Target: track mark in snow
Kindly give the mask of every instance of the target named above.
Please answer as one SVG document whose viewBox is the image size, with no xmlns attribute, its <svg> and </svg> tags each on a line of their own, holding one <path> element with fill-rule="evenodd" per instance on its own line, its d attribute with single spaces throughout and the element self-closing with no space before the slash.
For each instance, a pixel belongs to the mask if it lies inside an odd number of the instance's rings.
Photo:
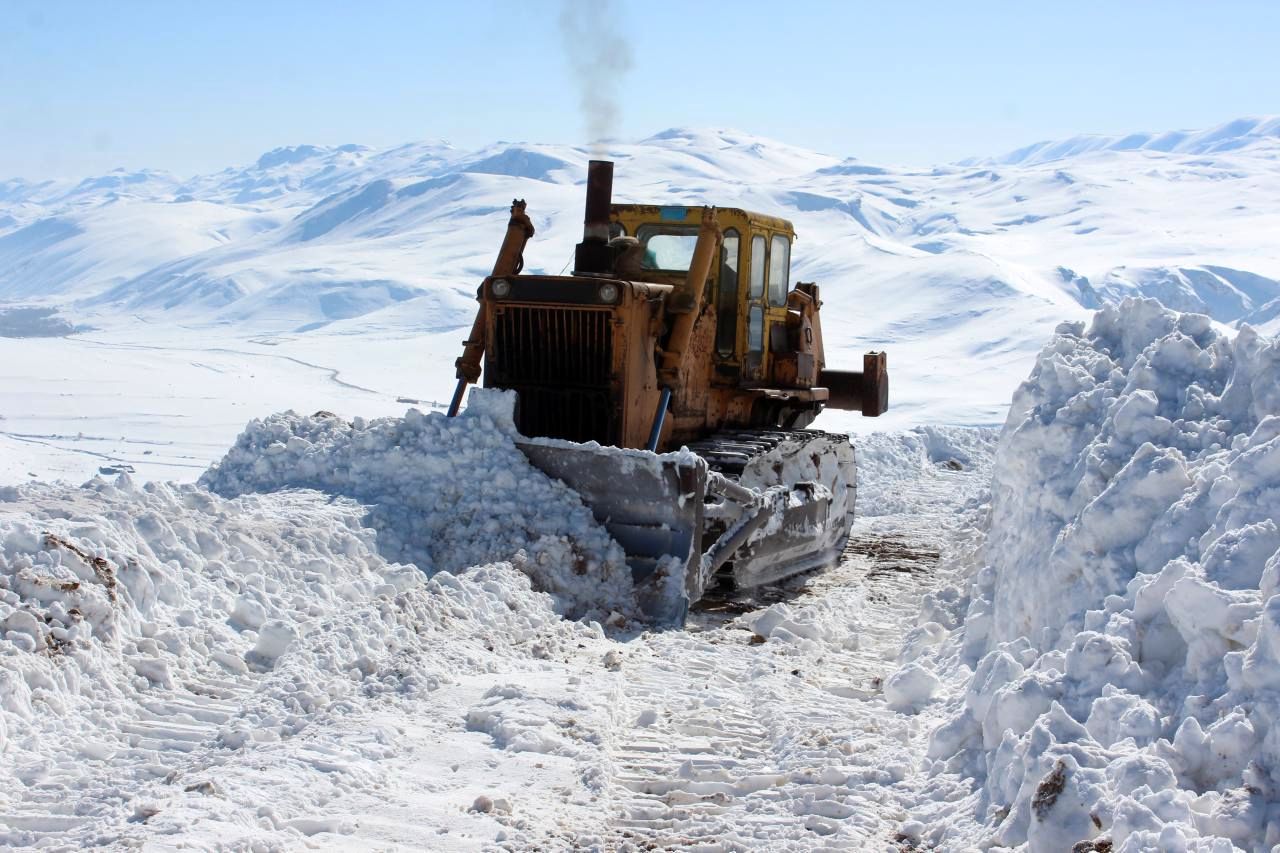
<svg viewBox="0 0 1280 853">
<path fill-rule="evenodd" d="M 293 356 L 246 351 L 222 347 L 202 348 L 188 348 L 168 346 L 133 344 L 97 340 L 86 338 L 77 339 L 90 345 L 110 349 L 135 349 L 171 352 L 221 353 L 227 354 L 288 361 L 303 367 L 327 372 L 330 381 L 342 387 L 370 394 L 382 395 L 383 392 L 343 380 L 340 370 L 306 361 Z M 192 365 L 218 371 L 208 365 L 190 362 Z"/>
<path fill-rule="evenodd" d="M 0 815 L 0 826 L 38 834 L 42 846 L 61 843 L 71 848 L 94 841 L 137 845 L 148 835 L 149 809 L 179 789 L 201 793 L 216 791 L 216 768 L 232 755 L 219 740 L 220 730 L 243 714 L 247 703 L 253 702 L 256 685 L 248 678 L 227 679 L 207 674 L 141 704 L 95 734 L 92 744 L 81 744 L 79 759 L 69 762 L 66 755 L 53 756 L 40 774 L 38 784 L 30 784 L 8 802 L 9 813 Z"/>
<path fill-rule="evenodd" d="M 21 442 L 38 445 L 103 460 L 114 465 L 124 464 L 131 465 L 149 464 L 171 468 L 185 468 L 199 470 L 204 470 L 208 465 L 198 461 L 185 462 L 172 460 L 196 459 L 188 454 L 176 454 L 165 459 L 151 459 L 129 458 L 114 454 L 100 452 L 77 446 L 81 441 L 112 441 L 128 445 L 137 444 L 160 447 L 169 446 L 173 442 L 165 442 L 136 439 L 114 439 L 105 437 L 81 435 L 76 436 L 52 434 L 48 435 L 29 434 L 0 431 L 0 435 Z"/>
<path fill-rule="evenodd" d="M 840 566 L 747 596 L 719 599 L 695 616 L 690 631 L 647 634 L 633 643 L 623 664 L 625 700 L 619 711 L 624 727 L 612 752 L 614 813 L 608 825 L 606 849 L 809 850 L 825 846 L 859 849 L 898 849 L 898 836 L 925 736 L 920 718 L 890 709 L 880 687 L 895 670 L 903 639 L 915 624 L 921 595 L 935 584 L 934 570 L 947 543 L 949 515 L 960 500 L 956 473 L 930 473 L 918 484 L 923 512 L 858 520 Z"/>
</svg>

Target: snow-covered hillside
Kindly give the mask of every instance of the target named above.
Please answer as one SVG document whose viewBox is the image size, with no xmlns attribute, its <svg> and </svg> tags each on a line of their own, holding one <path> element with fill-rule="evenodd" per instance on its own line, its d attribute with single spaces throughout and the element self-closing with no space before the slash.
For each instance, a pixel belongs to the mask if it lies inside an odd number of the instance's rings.
<svg viewBox="0 0 1280 853">
<path fill-rule="evenodd" d="M 492 263 L 511 197 L 526 198 L 538 233 L 525 252 L 529 271 L 560 273 L 579 238 L 586 149 L 529 143 L 502 143 L 466 152 L 438 142 L 386 148 L 298 146 L 267 152 L 255 163 L 185 180 L 160 172 L 114 173 L 73 183 L 8 181 L 0 186 L 0 301 L 57 308 L 68 322 L 95 328 L 76 337 L 0 341 L 0 447 L 4 480 L 27 479 L 30 473 L 79 476 L 122 463 L 147 476 L 193 478 L 252 416 L 287 408 L 370 416 L 404 413 L 404 400 L 446 400 L 456 351 L 474 309 L 474 287 Z M 779 213 L 796 223 L 795 278 L 823 284 L 830 362 L 856 368 L 865 349 L 886 348 L 893 378 L 892 411 L 878 422 L 832 411 L 818 425 L 857 430 L 935 423 L 997 424 L 1029 360 L 1055 325 L 1131 295 L 1153 295 L 1174 308 L 1208 313 L 1220 322 L 1280 328 L 1280 179 L 1275 120 L 1245 119 L 1203 132 L 1084 143 L 1077 140 L 987 162 L 913 169 L 828 156 L 739 132 L 675 129 L 604 152 L 617 162 L 615 194 L 619 201 L 709 202 Z"/>
</svg>

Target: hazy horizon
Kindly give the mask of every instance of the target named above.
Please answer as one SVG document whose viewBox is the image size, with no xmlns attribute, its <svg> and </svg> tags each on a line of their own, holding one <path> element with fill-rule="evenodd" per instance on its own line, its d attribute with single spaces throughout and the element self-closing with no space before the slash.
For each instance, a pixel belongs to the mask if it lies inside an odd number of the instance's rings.
<svg viewBox="0 0 1280 853">
<path fill-rule="evenodd" d="M 524 6 L 489 0 L 457 7 L 428 7 L 396 0 L 353 14 L 337 3 L 223 4 L 220 8 L 12 3 L 0 12 L 0 176 L 32 179 L 81 177 L 117 169 L 158 168 L 184 177 L 254 160 L 265 151 L 288 145 L 356 143 L 381 148 L 416 140 L 446 140 L 465 149 L 503 140 L 586 145 L 599 135 L 633 141 L 670 127 L 730 127 L 832 155 L 921 167 L 1007 151 L 1040 141 L 1078 135 L 1200 129 L 1242 116 L 1280 114 L 1280 60 L 1271 46 L 1280 27 L 1280 7 L 1240 1 L 1207 9 L 1187 2 L 1121 9 L 1090 2 L 1065 9 L 1008 9 L 997 3 L 893 9 L 797 2 L 782 8 L 752 1 L 733 7 L 651 7 L 628 1 Z"/>
</svg>

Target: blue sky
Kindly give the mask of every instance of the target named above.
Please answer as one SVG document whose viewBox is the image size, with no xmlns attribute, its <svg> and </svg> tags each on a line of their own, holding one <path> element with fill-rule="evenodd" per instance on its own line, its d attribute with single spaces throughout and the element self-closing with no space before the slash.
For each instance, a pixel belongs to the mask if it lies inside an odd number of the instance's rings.
<svg viewBox="0 0 1280 853">
<path fill-rule="evenodd" d="M 635 139 L 675 125 L 733 127 L 842 156 L 923 166 L 1078 133 L 1207 127 L 1240 115 L 1280 113 L 1280 2 L 954 3 L 689 3 L 617 0 L 610 7 L 613 28 L 630 44 L 631 69 L 617 76 L 617 137 Z M 296 143 L 391 145 L 417 139 L 445 139 L 466 148 L 499 140 L 586 143 L 587 132 L 555 2 L 271 2 L 8 2 L 0 4 L 0 177 L 82 176 L 117 168 L 166 168 L 183 176 L 252 160 L 269 148 Z"/>
</svg>

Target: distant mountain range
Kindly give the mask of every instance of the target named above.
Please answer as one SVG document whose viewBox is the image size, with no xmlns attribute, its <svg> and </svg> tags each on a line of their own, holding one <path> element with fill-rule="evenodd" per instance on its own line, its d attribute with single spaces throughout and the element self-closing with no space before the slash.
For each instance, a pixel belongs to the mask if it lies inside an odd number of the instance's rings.
<svg viewBox="0 0 1280 853">
<path fill-rule="evenodd" d="M 711 203 L 775 212 L 796 223 L 795 278 L 823 283 L 828 334 L 836 350 L 889 345 L 913 358 L 938 358 L 969 367 L 955 372 L 1021 370 L 1055 323 L 1132 294 L 1153 295 L 1175 308 L 1207 312 L 1223 323 L 1251 322 L 1273 332 L 1280 322 L 1280 118 L 1248 118 L 1205 131 L 1082 137 L 1030 146 L 1003 156 L 920 170 L 832 157 L 737 131 L 676 128 L 634 143 L 609 145 L 605 154 L 616 161 L 615 196 L 620 201 Z M 75 322 L 110 323 L 137 316 L 160 322 L 235 327 L 248 333 L 448 329 L 470 322 L 476 285 L 493 261 L 512 197 L 526 198 L 538 233 L 526 251 L 529 271 L 558 273 L 566 267 L 580 233 L 586 148 L 502 142 L 472 152 L 423 141 L 380 151 L 358 145 L 285 147 L 268 152 L 252 164 L 183 180 L 158 171 L 116 172 L 78 182 L 0 182 L 0 301 L 59 308 Z"/>
<path fill-rule="evenodd" d="M 1190 131 L 1169 131 L 1157 133 L 1133 133 L 1115 136 L 1097 135 L 1078 135 L 1065 140 L 1039 142 L 991 159 L 970 158 L 965 164 L 990 163 L 1002 165 L 1035 165 L 1097 152 L 1117 152 L 1142 151 L 1196 155 L 1216 154 L 1250 148 L 1270 148 L 1273 154 L 1280 152 L 1280 116 L 1240 118 L 1206 130 Z"/>
</svg>

